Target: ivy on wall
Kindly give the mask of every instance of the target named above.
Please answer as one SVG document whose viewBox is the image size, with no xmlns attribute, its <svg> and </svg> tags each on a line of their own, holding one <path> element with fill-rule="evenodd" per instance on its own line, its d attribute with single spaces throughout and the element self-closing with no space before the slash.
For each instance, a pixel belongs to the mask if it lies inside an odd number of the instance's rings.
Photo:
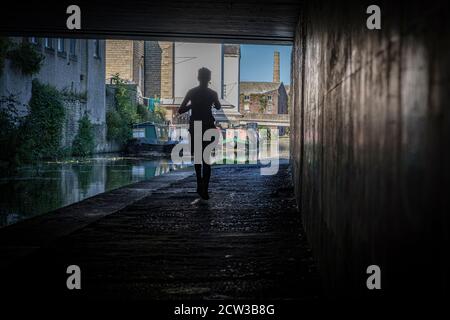
<svg viewBox="0 0 450 320">
<path fill-rule="evenodd" d="M 29 113 L 26 117 L 21 129 L 21 138 L 22 142 L 19 150 L 20 158 L 29 161 L 44 159 L 52 159 L 61 157 L 62 150 L 60 144 L 62 137 L 62 132 L 65 114 L 62 97 L 58 90 L 50 85 L 42 84 L 36 79 L 32 83 L 32 95 L 29 105 Z"/>
<path fill-rule="evenodd" d="M 266 96 L 267 95 L 261 95 L 259 98 L 259 110 L 262 114 L 263 113 L 266 111 L 267 107 L 268 100 Z"/>
<path fill-rule="evenodd" d="M 11 62 L 12 66 L 19 70 L 21 70 L 22 74 L 31 76 L 32 75 L 39 73 L 40 69 L 45 58 L 41 53 L 36 50 L 34 45 L 26 42 L 23 42 L 19 44 L 15 43 L 11 45 L 11 49 L 7 52 L 6 56 Z"/>
<path fill-rule="evenodd" d="M 18 165 L 45 159 L 57 159 L 71 155 L 84 156 L 91 154 L 94 148 L 94 138 L 92 126 L 87 116 L 79 120 L 79 130 L 71 147 L 61 147 L 63 128 L 65 121 L 65 113 L 64 100 L 86 100 L 86 93 L 77 93 L 67 90 L 58 91 L 55 87 L 43 84 L 35 79 L 32 83 L 31 98 L 28 105 L 24 105 L 19 109 L 25 109 L 22 116 L 18 116 L 19 102 L 13 95 L 0 97 L 0 147 L 3 151 L 0 156 L 0 167 L 14 168 Z M 31 76 L 38 73 L 41 69 L 44 57 L 33 44 L 25 42 L 15 43 L 6 37 L 0 37 L 0 72 L 4 69 L 6 58 L 10 61 L 12 67 L 25 75 Z"/>
</svg>

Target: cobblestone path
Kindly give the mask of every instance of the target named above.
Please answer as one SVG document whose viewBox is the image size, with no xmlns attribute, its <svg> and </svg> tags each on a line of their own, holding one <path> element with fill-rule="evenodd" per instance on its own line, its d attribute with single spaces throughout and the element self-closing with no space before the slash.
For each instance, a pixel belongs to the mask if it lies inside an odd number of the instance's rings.
<svg viewBox="0 0 450 320">
<path fill-rule="evenodd" d="M 318 297 L 319 280 L 303 230 L 293 194 L 288 165 L 281 165 L 278 174 L 274 176 L 261 176 L 258 165 L 214 167 L 210 186 L 211 199 L 206 203 L 191 204 L 197 197 L 195 190 L 195 179 L 193 175 L 162 188 L 114 213 L 106 216 L 64 237 L 22 260 L 10 272 L 10 279 L 16 288 L 32 283 L 32 288 L 45 288 L 58 295 L 76 295 L 83 298 L 156 299 L 309 299 Z M 82 290 L 68 291 L 66 287 L 66 267 L 73 264 L 80 266 L 82 274 Z M 30 265 L 33 271 L 30 276 Z"/>
</svg>

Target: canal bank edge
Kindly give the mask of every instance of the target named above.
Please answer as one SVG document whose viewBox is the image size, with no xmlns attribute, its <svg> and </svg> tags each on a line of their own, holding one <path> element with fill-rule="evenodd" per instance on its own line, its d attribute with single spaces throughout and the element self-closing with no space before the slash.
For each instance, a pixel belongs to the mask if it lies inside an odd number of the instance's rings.
<svg viewBox="0 0 450 320">
<path fill-rule="evenodd" d="M 176 182 L 184 179 L 194 174 L 192 168 L 184 168 L 147 180 L 134 183 L 103 193 L 94 196 L 73 204 L 54 210 L 42 215 L 36 216 L 2 228 L 0 230 L 0 269 L 5 268 L 19 259 L 36 251 L 61 237 L 65 236 L 90 224 L 101 218 L 116 212 L 161 188 L 166 187 Z"/>
</svg>

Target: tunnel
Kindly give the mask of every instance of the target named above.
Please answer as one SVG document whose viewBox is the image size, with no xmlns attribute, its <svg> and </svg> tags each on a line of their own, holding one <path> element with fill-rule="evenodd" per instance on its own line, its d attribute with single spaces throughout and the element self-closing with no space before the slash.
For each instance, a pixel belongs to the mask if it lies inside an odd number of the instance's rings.
<svg viewBox="0 0 450 320">
<path fill-rule="evenodd" d="M 328 1 L 324 0 L 242 1 L 221 0 L 216 1 L 180 0 L 176 1 L 79 1 L 82 17 L 81 30 L 67 30 L 66 25 L 68 3 L 64 1 L 49 6 L 39 3 L 13 3 L 11 7 L 1 12 L 0 32 L 5 35 L 46 35 L 93 38 L 177 40 L 194 42 L 280 44 L 293 45 L 291 61 L 290 120 L 290 166 L 296 201 L 312 254 L 317 263 L 325 296 L 330 298 L 353 297 L 442 297 L 448 294 L 449 211 L 450 89 L 450 7 L 448 1 Z M 368 267 L 372 265 L 379 266 L 382 276 L 382 291 L 367 290 Z M 367 8 L 375 3 L 380 9 L 380 28 L 370 29 L 367 21 L 372 14 Z"/>
</svg>

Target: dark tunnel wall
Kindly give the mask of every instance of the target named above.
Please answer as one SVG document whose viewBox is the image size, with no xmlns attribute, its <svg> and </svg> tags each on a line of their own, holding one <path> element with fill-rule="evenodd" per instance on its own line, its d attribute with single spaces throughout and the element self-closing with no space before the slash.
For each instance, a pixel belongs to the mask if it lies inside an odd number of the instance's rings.
<svg viewBox="0 0 450 320">
<path fill-rule="evenodd" d="M 305 3 L 297 29 L 293 53 L 291 126 L 293 131 L 291 144 L 292 160 L 296 190 L 307 234 L 322 273 L 325 291 L 335 296 L 349 295 L 376 294 L 366 288 L 366 267 L 373 264 L 381 266 L 382 291 L 375 293 L 381 295 L 397 294 L 420 295 L 440 294 L 448 288 L 448 217 L 449 171 L 450 53 L 450 8 L 446 1 L 408 2 L 404 1 L 376 2 L 381 8 L 382 30 L 367 30 L 366 25 L 368 1 L 365 5 L 348 1 L 335 2 L 318 0 Z"/>
</svg>

